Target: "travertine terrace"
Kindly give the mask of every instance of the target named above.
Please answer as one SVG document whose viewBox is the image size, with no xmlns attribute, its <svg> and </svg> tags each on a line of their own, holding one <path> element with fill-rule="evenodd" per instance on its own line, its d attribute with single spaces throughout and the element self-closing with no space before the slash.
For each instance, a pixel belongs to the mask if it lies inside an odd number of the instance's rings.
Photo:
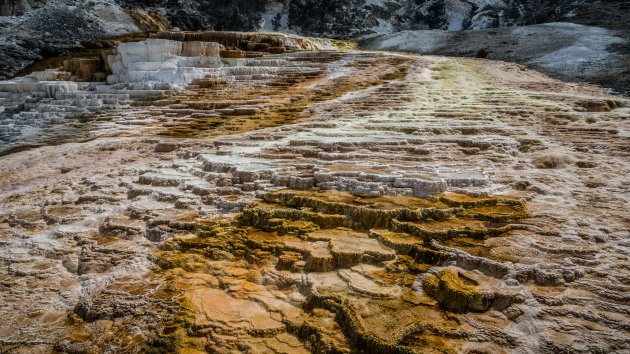
<svg viewBox="0 0 630 354">
<path fill-rule="evenodd" d="M 0 350 L 13 353 L 183 352 L 250 353 L 626 353 L 630 348 L 629 264 L 630 142 L 630 101 L 592 86 L 562 83 L 513 63 L 343 50 L 344 43 L 270 34 L 164 32 L 148 36 L 132 36 L 96 46 L 90 53 L 49 62 L 28 75 L 0 83 L 0 286 Z"/>
</svg>

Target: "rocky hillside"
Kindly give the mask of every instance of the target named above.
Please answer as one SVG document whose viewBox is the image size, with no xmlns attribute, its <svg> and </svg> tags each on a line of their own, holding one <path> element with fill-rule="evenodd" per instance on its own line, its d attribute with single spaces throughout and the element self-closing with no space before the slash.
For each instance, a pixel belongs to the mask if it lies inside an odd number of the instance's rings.
<svg viewBox="0 0 630 354">
<path fill-rule="evenodd" d="M 574 7 L 573 0 L 550 1 L 546 0 L 427 0 L 423 1 L 409 0 L 361 0 L 319 1 L 287 0 L 283 1 L 267 0 L 256 0 L 227 2 L 214 0 L 182 0 L 172 1 L 162 0 L 151 2 L 151 6 L 145 6 L 146 2 L 137 0 L 121 0 L 121 5 L 158 11 L 166 10 L 166 16 L 174 26 L 190 29 L 270 30 L 298 32 L 306 35 L 344 37 L 355 37 L 362 34 L 390 32 L 414 29 L 445 29 L 454 30 L 523 25 L 554 20 L 567 13 Z"/>
<path fill-rule="evenodd" d="M 589 81 L 612 88 L 619 92 L 630 92 L 630 54 L 627 37 L 607 29 L 564 22 L 556 22 L 547 24 L 502 28 L 485 29 L 473 31 L 434 31 L 428 30 L 406 31 L 389 34 L 383 34 L 362 38 L 359 43 L 363 49 L 397 51 L 436 55 L 476 57 L 522 63 L 560 79 L 567 81 Z"/>
<path fill-rule="evenodd" d="M 344 37 L 350 37 L 373 32 L 390 32 L 414 29 L 441 29 L 458 30 L 533 24 L 552 21 L 564 16 L 576 8 L 578 1 L 572 0 L 551 1 L 547 0 L 429 0 L 422 1 L 408 0 L 346 0 L 338 1 L 258 0 L 238 1 L 198 0 L 160 0 L 148 2 L 143 0 L 112 0 L 111 2 L 123 7 L 161 13 L 176 27 L 193 30 L 209 29 L 222 30 L 260 30 L 291 31 L 309 35 Z M 60 1 L 33 0 L 3 0 L 0 4 L 0 16 L 23 15 L 48 3 L 54 5 Z M 61 1 L 70 6 L 77 1 Z M 94 6 L 95 2 L 87 2 L 87 8 Z"/>
<path fill-rule="evenodd" d="M 131 32 L 171 29 L 195 30 L 279 31 L 304 35 L 340 38 L 355 38 L 368 35 L 393 33 L 405 30 L 456 30 L 525 25 L 552 21 L 571 16 L 579 4 L 574 0 L 551 1 L 547 0 L 422 0 L 371 0 L 309 1 L 287 0 L 283 1 L 263 0 L 231 1 L 205 0 L 93 0 L 88 2 L 73 0 L 1 0 L 0 5 L 0 79 L 12 77 L 35 60 L 58 55 L 65 51 L 82 47 L 81 41 L 107 38 Z"/>
<path fill-rule="evenodd" d="M 26 13 L 34 9 L 42 6 L 46 4 L 47 0 L 2 0 L 0 3 L 0 16 L 18 16 Z"/>
</svg>

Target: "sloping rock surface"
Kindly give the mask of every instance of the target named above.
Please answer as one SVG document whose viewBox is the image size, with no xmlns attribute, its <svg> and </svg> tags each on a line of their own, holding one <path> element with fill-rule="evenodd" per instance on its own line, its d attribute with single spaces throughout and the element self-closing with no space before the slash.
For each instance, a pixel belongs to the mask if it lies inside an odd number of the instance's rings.
<svg viewBox="0 0 630 354">
<path fill-rule="evenodd" d="M 544 353 L 623 353 L 630 350 L 628 292 L 629 119 L 630 101 L 592 86 L 563 83 L 516 64 L 483 60 L 308 48 L 326 44 L 293 36 L 225 33 L 221 43 L 211 34 L 168 32 L 97 51 L 101 61 L 68 63 L 75 73 L 53 68 L 0 83 L 1 130 L 4 155 L 0 159 L 0 350 L 11 352 L 155 352 L 410 353 L 441 352 Z M 117 80 L 92 82 L 106 62 Z"/>
</svg>

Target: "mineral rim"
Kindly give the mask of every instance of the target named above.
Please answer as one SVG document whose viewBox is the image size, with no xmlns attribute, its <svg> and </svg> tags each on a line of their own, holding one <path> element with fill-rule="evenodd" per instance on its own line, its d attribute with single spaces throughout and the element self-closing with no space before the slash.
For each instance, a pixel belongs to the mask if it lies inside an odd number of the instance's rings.
<svg viewBox="0 0 630 354">
<path fill-rule="evenodd" d="M 627 353 L 630 349 L 629 209 L 630 201 L 630 101 L 593 86 L 560 82 L 515 64 L 479 59 L 464 59 L 355 51 L 346 43 L 274 34 L 164 32 L 151 35 L 134 35 L 94 44 L 92 49 L 39 63 L 23 76 L 0 83 L 0 286 L 0 351 L 14 353 L 195 352 L 232 353 Z"/>
</svg>

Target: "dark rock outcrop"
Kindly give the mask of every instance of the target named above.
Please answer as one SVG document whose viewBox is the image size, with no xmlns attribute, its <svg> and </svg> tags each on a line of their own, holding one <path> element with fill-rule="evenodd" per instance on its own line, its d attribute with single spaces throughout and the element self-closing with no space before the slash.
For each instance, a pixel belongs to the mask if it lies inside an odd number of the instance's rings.
<svg viewBox="0 0 630 354">
<path fill-rule="evenodd" d="M 0 16 L 16 16 L 21 15 L 35 8 L 37 8 L 46 4 L 47 0 L 0 0 Z"/>
<path fill-rule="evenodd" d="M 253 0 L 234 2 L 211 0 L 182 0 L 172 1 L 160 0 L 147 5 L 145 1 L 133 0 L 118 0 L 122 6 L 137 7 L 147 10 L 166 10 L 166 16 L 173 26 L 190 30 L 214 29 L 219 30 L 267 30 L 288 31 L 308 35 L 340 37 L 348 38 L 366 34 L 421 29 L 449 29 L 453 30 L 511 26 L 540 23 L 555 20 L 569 12 L 574 6 L 571 0 L 553 1 L 539 0 L 477 1 L 443 0 L 412 1 L 408 0 L 380 1 L 352 0 L 331 1 L 265 0 Z"/>
</svg>

